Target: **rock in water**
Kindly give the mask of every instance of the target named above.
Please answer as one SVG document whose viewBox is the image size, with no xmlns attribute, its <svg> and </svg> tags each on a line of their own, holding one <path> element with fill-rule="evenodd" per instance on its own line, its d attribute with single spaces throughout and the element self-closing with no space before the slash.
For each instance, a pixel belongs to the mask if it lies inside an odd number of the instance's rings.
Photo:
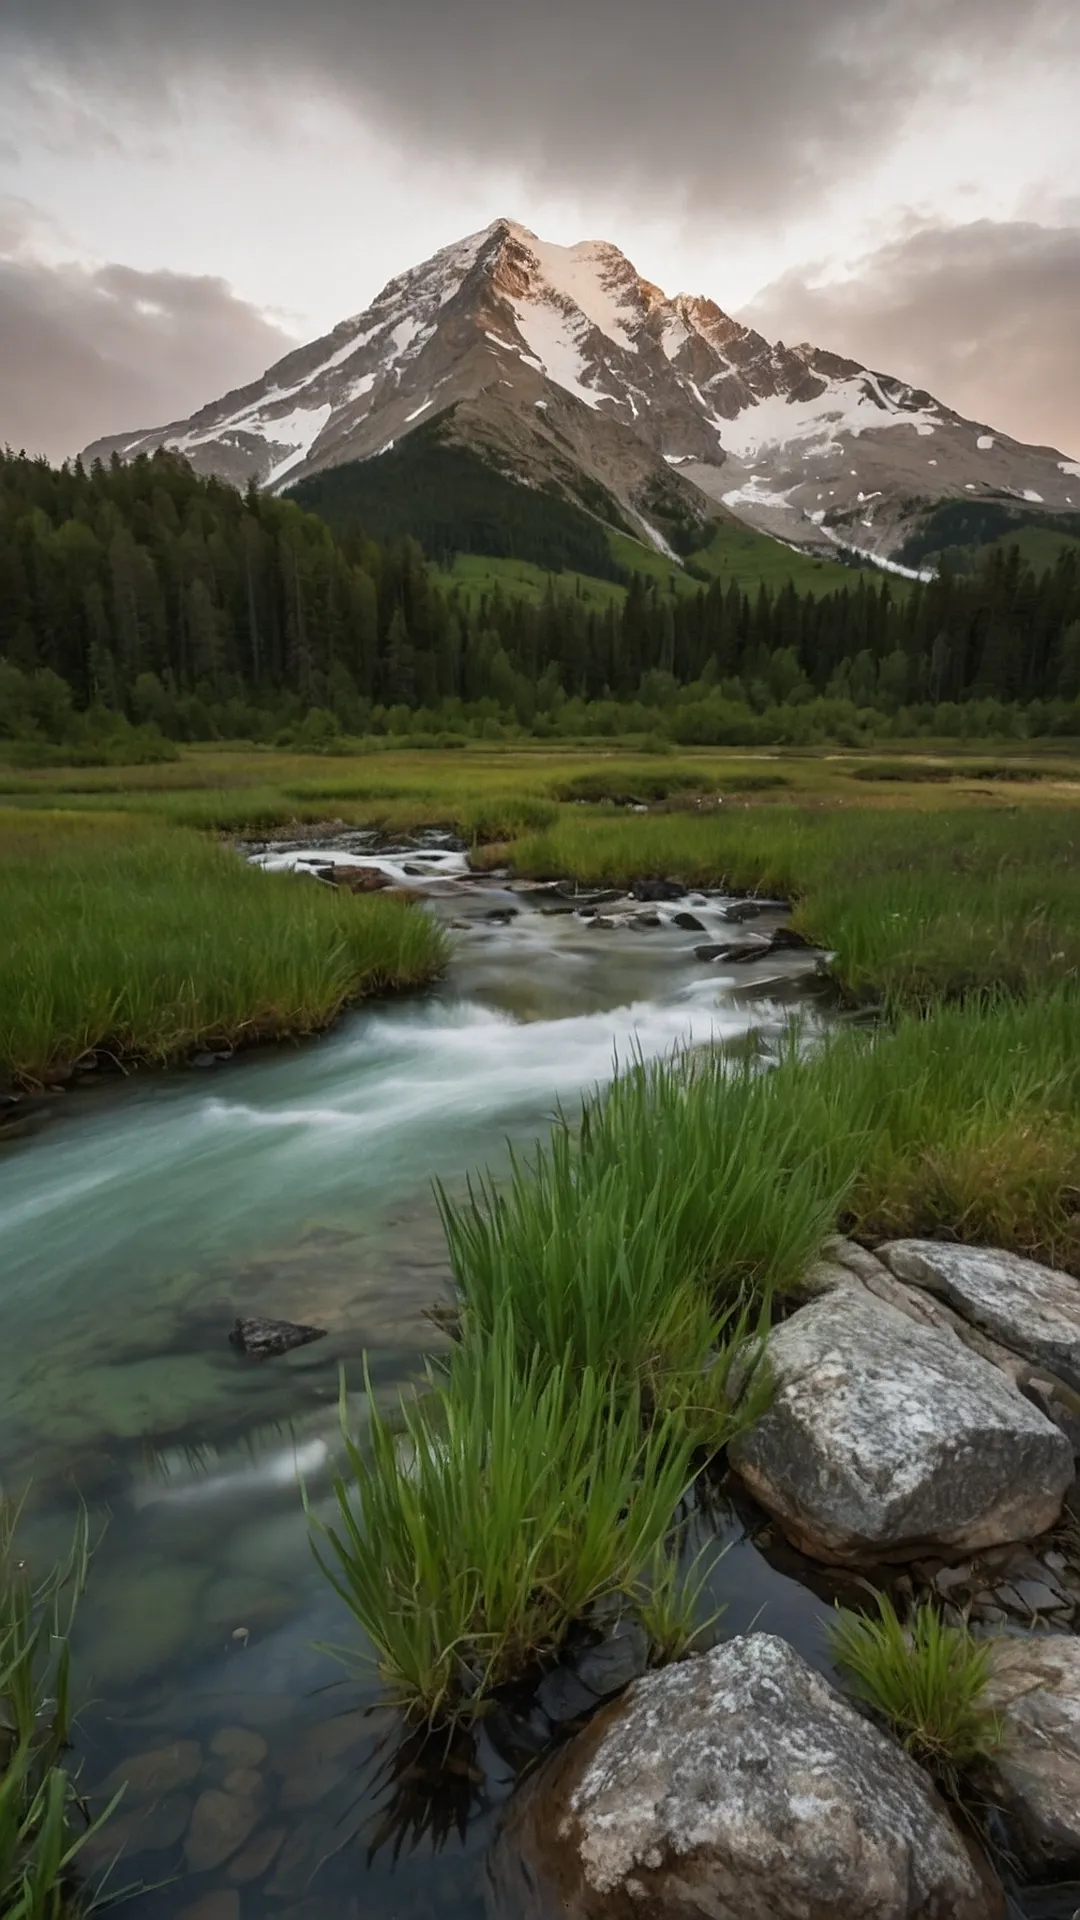
<svg viewBox="0 0 1080 1920">
<path fill-rule="evenodd" d="M 941 1296 L 961 1315 L 1017 1353 L 1056 1374 L 1070 1386 L 1080 1391 L 1080 1280 L 1006 1251 L 916 1240 L 896 1241 L 879 1249 L 879 1255 L 899 1279 Z"/>
<path fill-rule="evenodd" d="M 996 1641 L 986 1703 L 1001 1715 L 1001 1749 L 980 1771 L 980 1783 L 1007 1818 L 1010 1842 L 1033 1875 L 1080 1871 L 1080 1640 L 1072 1636 L 1039 1634 Z"/>
<path fill-rule="evenodd" d="M 363 867 L 337 863 L 330 870 L 328 877 L 332 884 L 356 894 L 368 893 L 386 889 L 392 885 L 391 877 L 383 870 L 377 867 Z"/>
<path fill-rule="evenodd" d="M 327 1336 L 325 1329 L 283 1321 L 255 1317 L 237 1318 L 229 1336 L 230 1342 L 237 1350 L 254 1359 L 263 1359 L 284 1353 Z"/>
<path fill-rule="evenodd" d="M 999 1888 L 968 1852 L 930 1780 L 892 1739 L 862 1717 L 783 1640 L 754 1633 L 641 1679 L 558 1754 L 512 1799 L 489 1868 L 490 1914 L 531 1920 L 564 1915 L 576 1920 L 867 1920 L 999 1920 L 1006 1910 Z"/>
<path fill-rule="evenodd" d="M 778 1386 L 773 1404 L 752 1429 L 731 1445 L 731 1462 L 753 1494 L 804 1552 L 824 1560 L 907 1559 L 933 1549 L 961 1553 L 1031 1538 L 1054 1524 L 1073 1476 L 1072 1450 L 1065 1436 L 996 1369 L 946 1331 L 916 1324 L 906 1314 L 854 1286 L 841 1285 L 773 1329 L 767 1346 Z"/>
</svg>

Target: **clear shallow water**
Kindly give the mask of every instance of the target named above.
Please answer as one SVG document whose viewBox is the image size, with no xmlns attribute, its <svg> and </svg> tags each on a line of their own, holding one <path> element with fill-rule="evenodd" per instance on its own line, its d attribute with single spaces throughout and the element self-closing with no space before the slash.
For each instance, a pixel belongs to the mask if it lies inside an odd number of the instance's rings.
<svg viewBox="0 0 1080 1920">
<path fill-rule="evenodd" d="M 76 1669 L 90 1700 L 78 1736 L 88 1788 L 133 1756 L 187 1741 L 152 1790 L 130 1792 L 106 1848 L 126 1847 L 109 1884 L 143 1883 L 131 1910 L 171 1920 L 212 1890 L 230 1897 L 204 1920 L 251 1920 L 268 1913 L 463 1916 L 483 1912 L 482 1853 L 528 1734 L 494 1725 L 430 1785 L 430 1758 L 399 1750 L 397 1722 L 316 1643 L 354 1640 L 353 1624 L 312 1563 L 297 1479 L 323 1508 L 337 1449 L 338 1370 L 345 1365 L 355 1427 L 366 1420 L 359 1356 L 367 1352 L 374 1393 L 388 1397 L 440 1341 L 426 1311 L 448 1297 L 448 1271 L 430 1184 L 505 1163 L 507 1137 L 524 1143 L 635 1050 L 650 1058 L 686 1041 L 776 1039 L 809 987 L 804 956 L 723 971 L 694 959 L 696 944 L 737 931 L 701 898 L 660 908 L 661 926 L 598 928 L 536 896 L 462 885 L 444 858 L 431 904 L 457 931 L 450 977 L 433 995 L 353 1014 L 319 1043 L 69 1095 L 40 1133 L 0 1148 L 0 1452 L 5 1493 L 29 1487 L 27 1545 L 45 1555 L 63 1550 L 79 1496 L 105 1526 L 77 1633 Z M 713 1523 L 733 1543 L 714 1580 L 731 1631 L 758 1619 L 820 1657 L 827 1601 L 766 1563 L 730 1512 Z M 327 1327 L 329 1338 L 261 1366 L 241 1361 L 226 1341 L 237 1313 L 278 1315 Z M 201 1818 L 251 1819 L 244 1845 L 220 1862 L 189 1816 L 208 1788 Z M 266 1745 L 253 1765 L 214 1750 L 237 1727 Z M 670 924 L 680 909 L 700 919 L 700 932 Z"/>
</svg>

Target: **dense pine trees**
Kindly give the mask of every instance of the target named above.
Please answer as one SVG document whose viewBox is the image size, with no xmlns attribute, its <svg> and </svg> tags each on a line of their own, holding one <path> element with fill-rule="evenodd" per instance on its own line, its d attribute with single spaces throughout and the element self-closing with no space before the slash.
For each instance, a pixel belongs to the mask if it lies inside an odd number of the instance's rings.
<svg viewBox="0 0 1080 1920">
<path fill-rule="evenodd" d="M 294 503 L 198 478 L 177 456 L 159 454 L 123 465 L 60 468 L 9 454 L 0 460 L 0 733 L 62 742 L 83 713 L 102 730 L 107 715 L 176 738 L 299 736 L 314 745 L 336 732 L 429 730 L 660 731 L 687 742 L 844 737 L 845 730 L 1046 733 L 1080 732 L 1080 552 L 1066 549 L 1052 570 L 1037 578 L 1015 549 L 994 550 L 979 575 L 946 575 L 922 586 L 853 574 L 851 588 L 818 600 L 785 589 L 749 595 L 719 581 L 673 596 L 638 574 L 607 607 L 551 585 L 539 605 L 496 592 L 478 602 L 441 588 L 415 540 L 385 545 L 351 533 L 337 539 L 323 521 Z"/>
</svg>

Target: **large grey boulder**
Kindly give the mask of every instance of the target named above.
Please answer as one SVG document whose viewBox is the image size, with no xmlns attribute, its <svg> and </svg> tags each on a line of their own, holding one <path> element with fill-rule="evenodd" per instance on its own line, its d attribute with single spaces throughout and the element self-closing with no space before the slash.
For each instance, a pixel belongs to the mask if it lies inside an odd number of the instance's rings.
<svg viewBox="0 0 1080 1920">
<path fill-rule="evenodd" d="M 1080 1282 L 1070 1275 L 1005 1251 L 920 1240 L 901 1240 L 883 1246 L 878 1253 L 897 1277 L 943 1298 L 963 1316 L 1019 1354 L 1053 1372 L 1073 1388 L 1080 1390 Z"/>
<path fill-rule="evenodd" d="M 805 1553 L 828 1560 L 905 1559 L 934 1550 L 967 1552 L 1034 1537 L 1055 1523 L 1074 1472 L 1072 1450 L 1064 1434 L 991 1365 L 947 1332 L 920 1324 L 855 1283 L 836 1287 L 772 1330 L 768 1350 L 778 1387 L 773 1404 L 751 1430 L 732 1443 L 731 1462 L 751 1492 Z"/>
<path fill-rule="evenodd" d="M 1080 1639 L 1065 1635 L 1035 1634 L 995 1641 L 986 1701 L 1001 1717 L 1001 1749 L 983 1769 L 981 1782 L 990 1798 L 1005 1814 L 1013 1847 L 1033 1875 L 1080 1869 Z"/>
<path fill-rule="evenodd" d="M 489 1864 L 490 1913 L 522 1920 L 629 1920 L 917 1920 L 996 1920 L 1005 1910 L 998 1886 L 966 1848 L 929 1779 L 892 1739 L 862 1717 L 783 1640 L 754 1633 L 638 1681 L 513 1797 Z"/>
</svg>

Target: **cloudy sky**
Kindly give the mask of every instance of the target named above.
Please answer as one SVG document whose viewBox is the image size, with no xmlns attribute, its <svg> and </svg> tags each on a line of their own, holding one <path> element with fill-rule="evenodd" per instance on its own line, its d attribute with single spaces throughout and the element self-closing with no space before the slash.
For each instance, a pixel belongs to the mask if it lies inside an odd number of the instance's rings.
<svg viewBox="0 0 1080 1920">
<path fill-rule="evenodd" d="M 930 387 L 942 400 L 1019 437 L 1080 454 L 1080 0 L 543 0 L 63 0 L 0 0 L 0 441 L 62 457 L 98 435 L 174 419 L 260 372 L 285 349 L 364 307 L 388 277 L 505 213 L 553 240 L 612 239 L 666 291 L 702 292 L 785 341 L 809 339 Z"/>
</svg>

